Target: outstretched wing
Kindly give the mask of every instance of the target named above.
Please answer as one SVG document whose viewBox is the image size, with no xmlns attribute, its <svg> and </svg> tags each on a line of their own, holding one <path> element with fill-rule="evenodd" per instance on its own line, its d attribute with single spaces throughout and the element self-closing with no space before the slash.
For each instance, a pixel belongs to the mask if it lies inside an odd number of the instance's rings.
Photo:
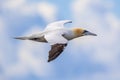
<svg viewBox="0 0 120 80">
<path fill-rule="evenodd" d="M 47 34 L 44 36 L 47 41 L 51 46 L 51 50 L 49 52 L 49 56 L 48 59 L 49 57 L 48 62 L 49 62 L 53 60 L 59 56 L 63 51 L 68 41 L 68 40 L 61 35 L 64 33 L 56 32 L 52 32 L 48 34 Z"/>
<path fill-rule="evenodd" d="M 48 62 L 49 62 L 55 59 L 62 53 L 64 49 L 67 45 L 68 44 L 55 44 L 51 46 L 51 50 L 49 51 Z"/>
<path fill-rule="evenodd" d="M 64 28 L 64 24 L 68 23 L 72 23 L 72 21 L 70 20 L 61 20 L 63 21 L 58 21 L 48 24 L 46 28 L 45 27 L 45 31 L 49 30 L 53 30 L 57 29 Z"/>
</svg>

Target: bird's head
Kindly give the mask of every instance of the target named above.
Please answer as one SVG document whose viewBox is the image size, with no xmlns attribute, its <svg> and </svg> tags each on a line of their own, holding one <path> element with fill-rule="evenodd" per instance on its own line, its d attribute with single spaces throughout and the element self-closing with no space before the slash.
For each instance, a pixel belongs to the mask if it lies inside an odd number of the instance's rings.
<svg viewBox="0 0 120 80">
<path fill-rule="evenodd" d="M 93 36 L 98 36 L 96 34 L 86 30 L 81 28 L 76 28 L 72 29 L 73 32 L 77 37 L 90 35 Z"/>
</svg>

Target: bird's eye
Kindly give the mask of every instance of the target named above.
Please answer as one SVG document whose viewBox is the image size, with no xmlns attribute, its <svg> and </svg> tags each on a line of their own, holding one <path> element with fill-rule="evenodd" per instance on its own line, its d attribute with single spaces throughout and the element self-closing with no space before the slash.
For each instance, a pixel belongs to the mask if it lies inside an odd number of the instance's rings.
<svg viewBox="0 0 120 80">
<path fill-rule="evenodd" d="M 83 30 L 85 31 L 83 33 L 89 32 L 87 30 Z"/>
</svg>

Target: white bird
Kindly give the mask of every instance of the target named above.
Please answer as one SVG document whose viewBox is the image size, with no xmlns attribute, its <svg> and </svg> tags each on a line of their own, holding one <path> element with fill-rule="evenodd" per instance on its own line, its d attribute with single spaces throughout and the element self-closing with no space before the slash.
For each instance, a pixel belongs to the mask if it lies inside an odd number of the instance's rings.
<svg viewBox="0 0 120 80">
<path fill-rule="evenodd" d="M 48 24 L 46 28 L 42 32 L 38 34 L 34 34 L 30 36 L 24 37 L 15 37 L 15 39 L 26 40 L 31 40 L 39 42 L 43 42 L 48 43 L 51 45 L 51 50 L 49 52 L 48 62 L 49 62 L 55 59 L 62 53 L 64 49 L 67 45 L 68 41 L 69 41 L 78 37 L 84 36 L 86 35 L 90 35 L 95 36 L 97 35 L 86 30 L 80 28 L 76 28 L 70 29 L 64 27 L 64 24 L 68 23 L 72 23 L 72 21 L 70 20 L 61 20 L 63 21 L 58 21 Z"/>
</svg>

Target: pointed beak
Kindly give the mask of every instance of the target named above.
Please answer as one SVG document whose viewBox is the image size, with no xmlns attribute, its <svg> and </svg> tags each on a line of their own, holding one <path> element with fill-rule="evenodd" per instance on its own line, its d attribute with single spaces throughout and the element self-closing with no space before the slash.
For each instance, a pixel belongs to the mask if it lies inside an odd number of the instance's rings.
<svg viewBox="0 0 120 80">
<path fill-rule="evenodd" d="M 87 31 L 86 32 L 85 31 L 83 35 L 86 35 L 97 36 L 97 34 Z"/>
<path fill-rule="evenodd" d="M 14 37 L 14 39 L 25 40 L 29 39 L 27 38 L 29 37 Z"/>
</svg>

